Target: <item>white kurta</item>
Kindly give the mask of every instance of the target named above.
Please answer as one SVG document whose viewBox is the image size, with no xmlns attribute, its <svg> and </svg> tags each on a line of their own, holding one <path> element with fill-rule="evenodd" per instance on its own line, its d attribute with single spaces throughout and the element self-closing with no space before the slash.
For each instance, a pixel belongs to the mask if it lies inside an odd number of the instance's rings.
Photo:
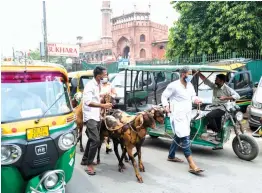
<svg viewBox="0 0 262 193">
<path fill-rule="evenodd" d="M 190 123 L 191 119 L 192 105 L 193 101 L 197 98 L 196 95 L 193 85 L 191 83 L 187 83 L 186 87 L 182 84 L 180 80 L 178 80 L 169 84 L 162 94 L 161 100 L 164 107 L 170 104 L 170 112 L 171 110 L 170 120 L 173 132 L 175 134 L 180 138 L 191 135 L 190 134 Z"/>
</svg>

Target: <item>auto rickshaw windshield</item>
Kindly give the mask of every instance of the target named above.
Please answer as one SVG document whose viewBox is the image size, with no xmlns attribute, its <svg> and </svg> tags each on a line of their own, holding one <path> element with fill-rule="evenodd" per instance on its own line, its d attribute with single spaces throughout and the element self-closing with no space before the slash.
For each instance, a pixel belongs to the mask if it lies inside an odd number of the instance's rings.
<svg viewBox="0 0 262 193">
<path fill-rule="evenodd" d="M 120 72 L 117 74 L 112 82 L 112 86 L 116 87 L 120 87 L 124 88 L 125 84 L 125 71 L 121 71 L 123 72 Z M 127 74 L 127 80 L 126 87 L 130 87 L 131 83 L 131 71 L 128 71 Z M 135 71 L 133 71 L 132 80 L 133 83 L 135 79 L 136 78 L 137 72 Z"/>
<path fill-rule="evenodd" d="M 6 81 L 1 84 L 2 87 L 1 92 L 1 102 L 2 106 L 1 111 L 1 123 L 12 122 L 12 121 L 35 118 L 41 116 L 45 113 L 46 116 L 55 116 L 71 112 L 72 108 L 70 103 L 66 85 L 64 82 L 54 79 L 52 80 L 43 82 L 43 81 L 17 83 L 11 82 Z"/>
<path fill-rule="evenodd" d="M 80 78 L 80 82 L 79 89 L 84 89 L 85 85 L 91 80 L 92 80 L 93 77 L 83 76 Z"/>
</svg>

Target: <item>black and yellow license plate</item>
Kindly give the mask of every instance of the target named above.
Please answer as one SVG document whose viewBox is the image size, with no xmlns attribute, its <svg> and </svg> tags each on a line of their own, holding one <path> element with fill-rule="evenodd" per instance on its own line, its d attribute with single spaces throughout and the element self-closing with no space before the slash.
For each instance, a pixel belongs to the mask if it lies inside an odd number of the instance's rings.
<svg viewBox="0 0 262 193">
<path fill-rule="evenodd" d="M 32 140 L 48 137 L 49 135 L 49 128 L 48 126 L 45 126 L 41 127 L 31 128 L 27 129 L 27 140 Z"/>
</svg>

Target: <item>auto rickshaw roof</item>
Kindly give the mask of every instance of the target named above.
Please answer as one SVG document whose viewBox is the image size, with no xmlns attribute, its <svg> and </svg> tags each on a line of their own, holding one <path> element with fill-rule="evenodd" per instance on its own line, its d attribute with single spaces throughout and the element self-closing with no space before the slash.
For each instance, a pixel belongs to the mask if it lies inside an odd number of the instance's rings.
<svg viewBox="0 0 262 193">
<path fill-rule="evenodd" d="M 217 66 L 199 65 L 150 65 L 152 66 L 144 65 L 141 65 L 137 66 L 127 66 L 122 68 L 123 70 L 144 71 L 152 71 L 150 72 L 157 71 L 178 71 L 185 66 L 192 70 L 198 70 L 202 72 L 236 72 L 236 71 L 229 69 L 222 68 Z"/>
<path fill-rule="evenodd" d="M 208 65 L 218 67 L 225 69 L 233 70 L 244 67 L 247 65 L 244 63 L 229 63 L 231 64 L 227 63 L 212 63 Z"/>
<path fill-rule="evenodd" d="M 42 62 L 39 62 L 31 64 L 27 64 L 27 65 L 19 63 L 17 64 L 14 62 L 10 63 L 2 62 L 1 65 L 1 72 L 24 72 L 25 70 L 29 72 L 52 72 L 57 71 L 61 73 L 67 78 L 68 78 L 68 74 L 67 71 L 64 66 L 63 66 L 59 64 Z"/>
<path fill-rule="evenodd" d="M 69 72 L 68 75 L 70 78 L 78 78 L 84 76 L 88 76 L 93 77 L 93 70 L 87 70 L 85 71 L 79 71 L 73 72 Z"/>
</svg>

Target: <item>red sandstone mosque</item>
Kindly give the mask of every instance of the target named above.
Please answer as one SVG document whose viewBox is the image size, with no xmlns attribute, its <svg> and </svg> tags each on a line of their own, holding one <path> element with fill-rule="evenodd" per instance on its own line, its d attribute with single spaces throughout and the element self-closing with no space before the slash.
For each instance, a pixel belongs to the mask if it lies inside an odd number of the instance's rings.
<svg viewBox="0 0 262 193">
<path fill-rule="evenodd" d="M 103 1 L 101 10 L 102 14 L 102 36 L 100 40 L 92 42 L 82 42 L 82 37 L 80 36 L 77 37 L 78 43 L 80 46 L 80 55 L 82 59 L 89 63 L 96 63 L 105 62 L 116 61 L 122 58 L 129 59 L 131 64 L 137 61 L 149 60 L 158 59 L 164 59 L 165 55 L 165 51 L 168 40 L 168 26 L 153 22 L 150 19 L 150 4 L 149 6 L 149 10 L 145 12 L 139 12 L 134 9 L 134 11 L 130 13 L 121 15 L 117 17 L 111 18 L 112 13 L 112 9 L 110 6 L 110 1 Z"/>
</svg>

